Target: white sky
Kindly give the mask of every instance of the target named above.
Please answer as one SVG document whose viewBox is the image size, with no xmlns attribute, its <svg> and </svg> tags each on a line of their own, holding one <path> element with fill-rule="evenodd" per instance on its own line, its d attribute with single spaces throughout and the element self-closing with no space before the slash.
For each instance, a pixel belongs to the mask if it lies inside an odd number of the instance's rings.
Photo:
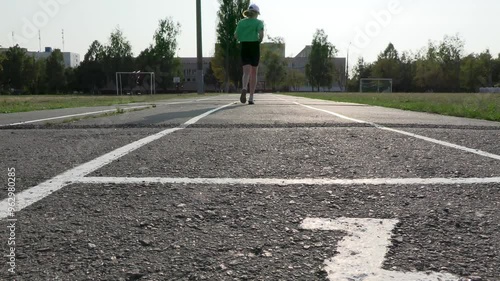
<svg viewBox="0 0 500 281">
<path fill-rule="evenodd" d="M 331 42 L 340 50 L 338 56 L 345 56 L 350 41 L 350 60 L 353 64 L 358 56 L 362 56 L 368 61 L 373 61 L 389 42 L 393 43 L 399 52 L 406 50 L 416 51 L 427 45 L 428 40 L 439 41 L 446 35 L 454 35 L 459 33 L 466 42 L 466 52 L 480 52 L 488 48 L 495 57 L 500 53 L 500 36 L 498 36 L 498 20 L 500 8 L 500 1 L 496 0 L 465 1 L 449 0 L 309 0 L 305 1 L 291 0 L 254 0 L 261 8 L 261 19 L 265 21 L 267 35 L 284 37 L 286 44 L 286 54 L 290 56 L 296 55 L 303 47 L 311 42 L 316 29 L 321 28 L 325 30 Z M 110 32 L 119 25 L 133 47 L 134 56 L 150 44 L 159 19 L 170 17 L 181 24 L 181 34 L 178 39 L 178 56 L 196 56 L 196 35 L 195 0 L 0 0 L 0 45 L 7 47 L 12 46 L 12 31 L 17 38 L 15 43 L 34 51 L 39 50 L 38 28 L 42 35 L 42 47 L 49 46 L 62 49 L 61 29 L 65 29 L 65 51 L 75 52 L 84 55 L 92 41 L 97 39 L 106 45 Z M 215 42 L 216 14 L 218 7 L 218 0 L 202 0 L 203 9 L 203 56 L 212 56 Z"/>
</svg>

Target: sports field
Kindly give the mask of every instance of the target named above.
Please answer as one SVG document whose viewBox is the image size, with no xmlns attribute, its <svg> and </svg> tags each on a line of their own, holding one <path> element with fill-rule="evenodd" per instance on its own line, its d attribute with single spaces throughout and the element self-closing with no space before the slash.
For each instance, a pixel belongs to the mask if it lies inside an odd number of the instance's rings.
<svg viewBox="0 0 500 281">
<path fill-rule="evenodd" d="M 341 102 L 349 102 L 415 111 L 433 113 L 452 116 L 463 117 L 496 121 L 500 121 L 500 94 L 483 94 L 461 93 L 287 93 L 287 95 L 304 97 Z"/>
<path fill-rule="evenodd" d="M 6 113 L 27 112 L 31 111 L 55 109 L 85 107 L 120 105 L 132 103 L 147 102 L 153 102 L 163 100 L 186 98 L 192 98 L 197 96 L 197 94 L 161 94 L 157 95 L 123 96 L 110 95 L 106 96 L 76 95 L 38 95 L 16 96 L 0 96 L 0 113 Z M 206 94 L 210 96 L 214 94 Z"/>
<path fill-rule="evenodd" d="M 443 93 L 283 93 L 286 95 L 341 102 L 349 102 L 415 111 L 433 113 L 452 116 L 463 117 L 496 121 L 500 121 L 500 94 Z M 0 113 L 26 112 L 40 110 L 98 106 L 108 106 L 141 102 L 152 102 L 177 98 L 193 98 L 198 94 L 184 94 L 180 95 L 172 94 L 163 95 L 125 96 L 104 96 L 70 95 L 66 96 L 58 95 L 23 96 L 0 96 Z M 212 97 L 218 94 L 205 94 Z"/>
</svg>

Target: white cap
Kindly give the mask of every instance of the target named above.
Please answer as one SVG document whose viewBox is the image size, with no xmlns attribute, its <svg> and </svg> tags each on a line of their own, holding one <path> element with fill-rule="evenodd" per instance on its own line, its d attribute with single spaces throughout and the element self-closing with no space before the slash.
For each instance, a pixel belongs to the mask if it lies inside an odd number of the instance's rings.
<svg viewBox="0 0 500 281">
<path fill-rule="evenodd" d="M 260 11 L 259 7 L 255 4 L 251 4 L 248 9 L 248 11 L 253 11 L 260 15 Z"/>
</svg>

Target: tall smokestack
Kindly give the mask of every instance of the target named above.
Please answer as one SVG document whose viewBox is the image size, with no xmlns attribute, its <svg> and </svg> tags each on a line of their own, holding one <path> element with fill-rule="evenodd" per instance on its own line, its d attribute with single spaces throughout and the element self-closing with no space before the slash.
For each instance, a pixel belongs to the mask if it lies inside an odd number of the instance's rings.
<svg viewBox="0 0 500 281">
<path fill-rule="evenodd" d="M 41 33 L 40 29 L 38 33 L 39 35 L 39 52 L 43 51 L 42 50 L 41 44 L 42 46 L 41 41 Z"/>
</svg>

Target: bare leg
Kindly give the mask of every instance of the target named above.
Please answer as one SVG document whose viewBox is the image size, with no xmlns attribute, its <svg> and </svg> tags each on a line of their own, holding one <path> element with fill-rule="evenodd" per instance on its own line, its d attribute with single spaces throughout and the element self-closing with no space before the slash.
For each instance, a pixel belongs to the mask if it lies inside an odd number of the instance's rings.
<svg viewBox="0 0 500 281">
<path fill-rule="evenodd" d="M 243 68 L 242 86 L 242 90 L 240 98 L 240 102 L 242 103 L 246 103 L 246 95 L 248 91 L 248 84 L 250 79 L 251 73 L 251 65 L 244 65 Z"/>
<path fill-rule="evenodd" d="M 254 96 L 256 89 L 257 84 L 258 66 L 256 67 L 251 67 L 250 84 L 250 101 L 253 101 Z"/>
<path fill-rule="evenodd" d="M 248 84 L 250 79 L 251 71 L 251 65 L 245 65 L 244 64 L 243 69 L 242 89 L 244 89 L 248 90 Z"/>
</svg>

